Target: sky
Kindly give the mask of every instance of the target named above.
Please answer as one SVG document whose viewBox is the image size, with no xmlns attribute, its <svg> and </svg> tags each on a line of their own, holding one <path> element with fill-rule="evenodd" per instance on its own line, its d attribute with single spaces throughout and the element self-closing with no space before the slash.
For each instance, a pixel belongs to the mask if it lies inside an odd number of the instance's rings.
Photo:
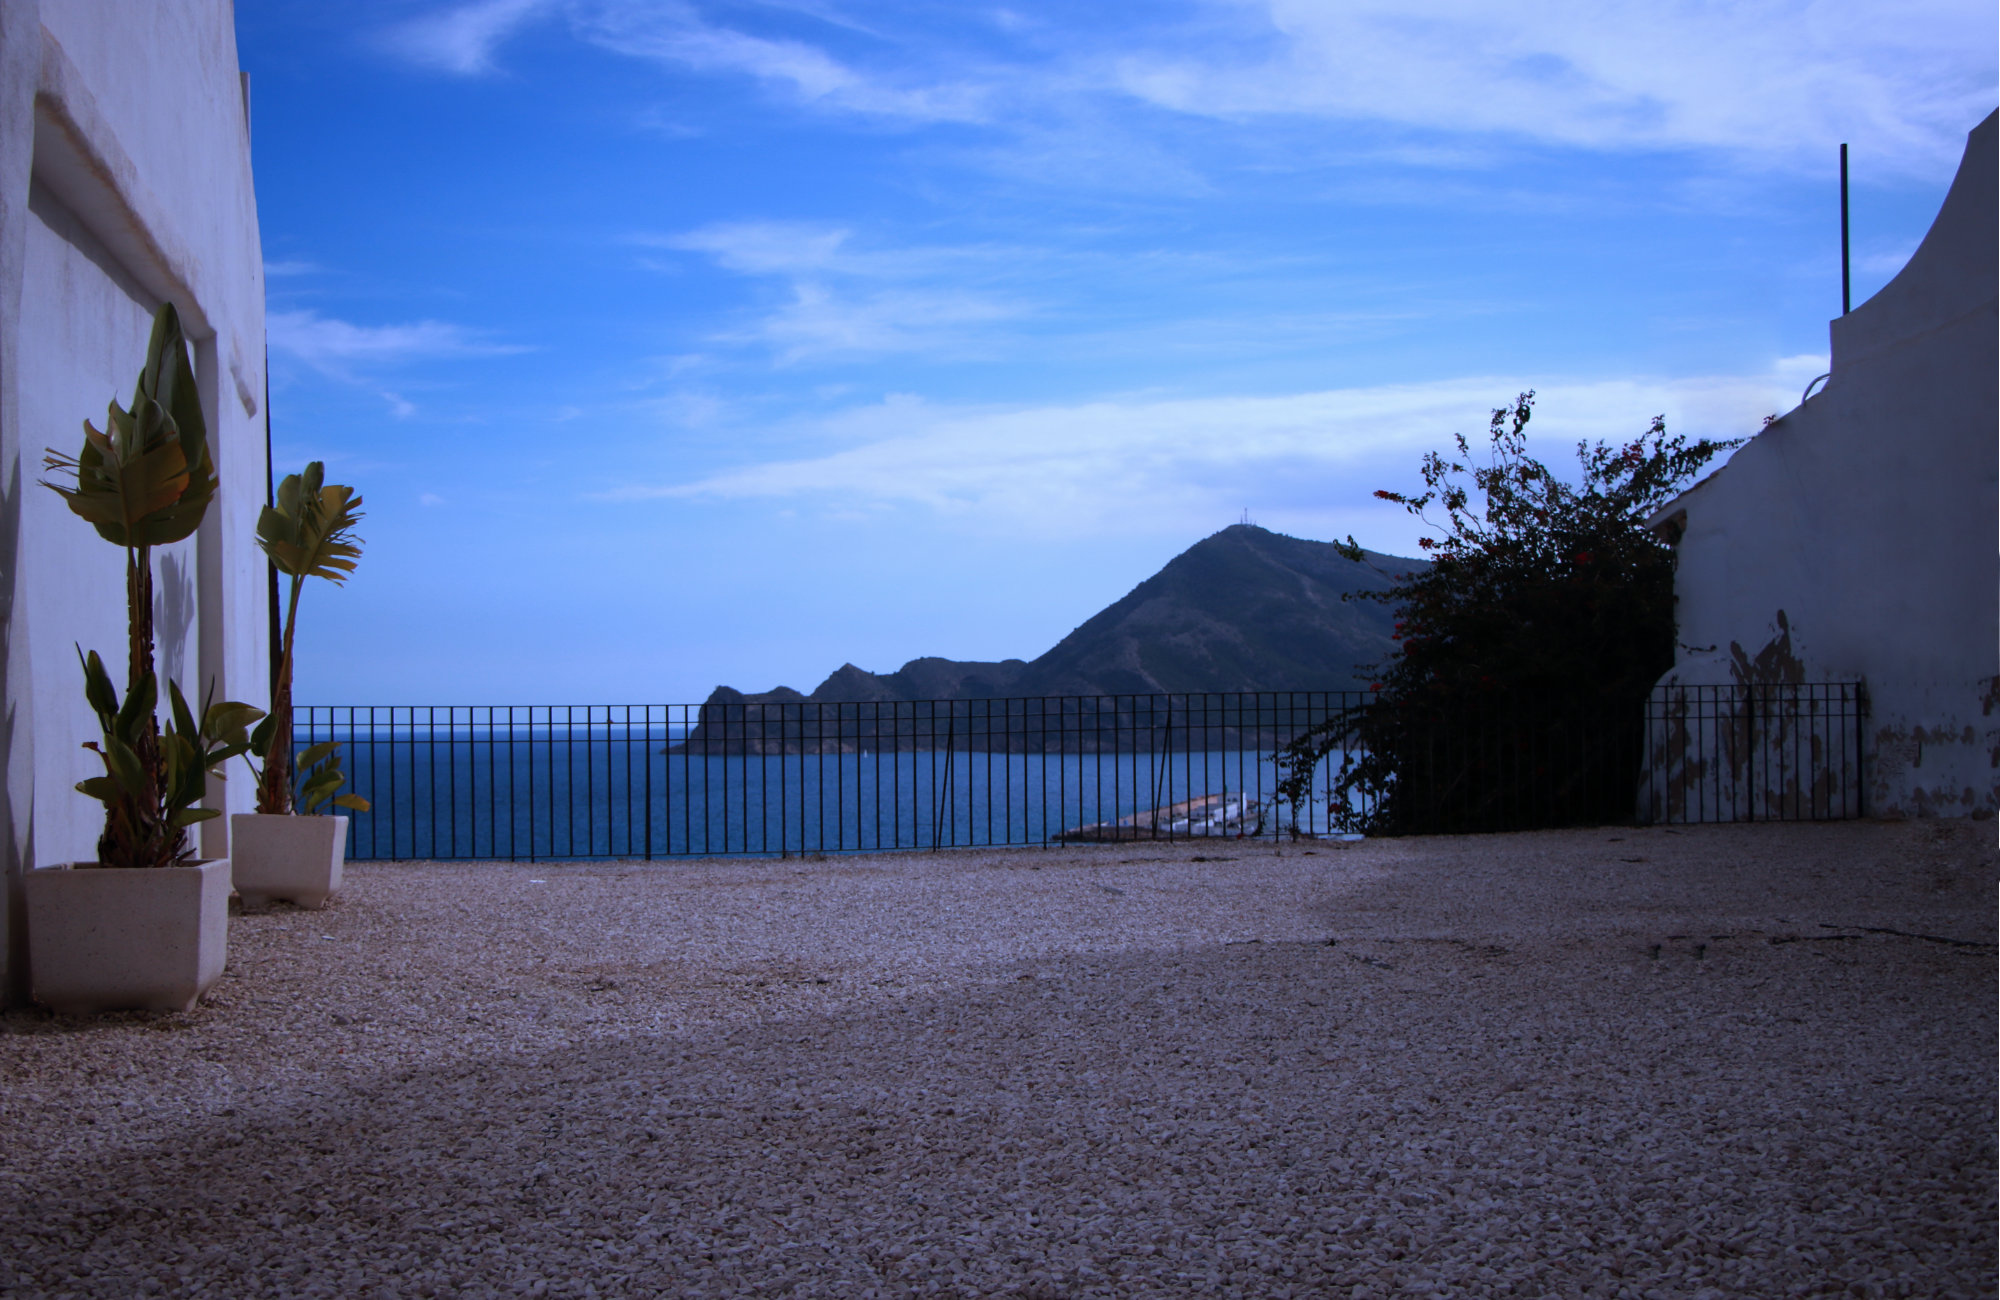
<svg viewBox="0 0 2000 1300">
<path fill-rule="evenodd" d="M 1372 491 L 1415 486 L 1422 453 L 1484 430 L 1489 409 L 1536 389 L 1535 450 L 1565 464 L 1577 439 L 1631 438 L 1661 413 L 1674 433 L 1749 436 L 1827 368 L 1827 319 L 1840 311 L 1838 145 L 1851 143 L 1854 302 L 1894 276 L 1930 226 L 1970 131 L 2000 100 L 1991 0 L 1777 3 L 1178 0 L 1098 6 L 874 0 L 236 0 L 267 279 L 272 431 L 280 474 L 317 459 L 364 494 L 366 554 L 346 587 L 313 584 L 300 608 L 299 699 L 316 704 L 686 703 L 721 685 L 810 689 L 846 661 L 884 673 L 919 655 L 1031 659 L 1191 545 L 1234 522 L 1409 554 L 1423 528 Z"/>
</svg>

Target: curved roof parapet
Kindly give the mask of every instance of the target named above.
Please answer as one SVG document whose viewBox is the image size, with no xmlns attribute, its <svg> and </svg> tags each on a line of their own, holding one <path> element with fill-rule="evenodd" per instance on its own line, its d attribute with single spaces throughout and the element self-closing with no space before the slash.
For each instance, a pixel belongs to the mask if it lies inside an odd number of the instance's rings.
<svg viewBox="0 0 2000 1300">
<path fill-rule="evenodd" d="M 1975 310 L 1992 308 L 1996 294 L 1996 144 L 2000 144 L 2000 112 L 1989 114 L 1971 133 L 1954 181 L 1928 233 L 1902 270 L 1874 296 L 1830 324 L 1832 356 L 1830 385 L 1839 383 L 1843 366 L 1927 333 Z"/>
<path fill-rule="evenodd" d="M 1782 431 L 1811 398 L 1840 387 L 1856 365 L 1904 344 L 1926 337 L 1982 311 L 1990 318 L 1996 311 L 1996 274 L 2000 274 L 2000 256 L 1996 256 L 1996 229 L 2000 229 L 2000 111 L 1995 111 L 1970 132 L 1956 176 L 1926 236 L 1905 265 L 1886 286 L 1851 312 L 1830 321 L 1831 366 L 1822 389 L 1809 388 L 1798 406 L 1755 436 L 1739 455 Z M 1645 525 L 1676 543 L 1685 530 L 1688 502 L 1724 474 L 1737 457 L 1733 457 L 1655 511 Z"/>
</svg>

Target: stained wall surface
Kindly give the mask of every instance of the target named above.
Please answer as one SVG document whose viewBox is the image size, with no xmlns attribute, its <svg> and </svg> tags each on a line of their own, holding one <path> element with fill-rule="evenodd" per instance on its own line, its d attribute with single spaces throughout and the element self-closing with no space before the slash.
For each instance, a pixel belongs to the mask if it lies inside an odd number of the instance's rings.
<svg viewBox="0 0 2000 1300">
<path fill-rule="evenodd" d="M 1661 511 L 1655 524 L 1680 534 L 1677 550 L 1678 653 L 1665 685 L 1860 679 L 1869 697 L 1864 756 L 1865 811 L 1884 817 L 1991 815 L 2000 805 L 2000 413 L 1996 406 L 1996 117 L 1990 116 L 1970 134 L 1958 174 L 1929 233 L 1904 269 L 1874 297 L 1831 323 L 1831 373 L 1823 388 L 1739 450 L 1725 466 Z"/>
<path fill-rule="evenodd" d="M 268 704 L 265 565 L 252 537 L 265 490 L 262 264 L 250 163 L 247 89 L 238 68 L 230 0 L 134 4 L 121 0 L 0 0 L 0 680 L 0 765 L 0 869 L 7 945 L 0 980 L 11 997 L 22 992 L 21 873 L 36 866 L 94 858 L 102 807 L 72 789 L 99 767 L 81 745 L 96 729 L 82 696 L 76 646 L 100 651 L 121 685 L 125 643 L 124 556 L 39 484 L 45 447 L 75 453 L 87 418 L 102 427 L 108 402 L 129 403 L 157 306 L 172 300 L 189 336 L 221 488 L 195 538 L 155 551 L 157 666 L 186 691 Z M 248 812 L 252 783 L 211 782 L 209 807 Z M 227 854 L 227 817 L 202 824 L 203 856 Z"/>
</svg>

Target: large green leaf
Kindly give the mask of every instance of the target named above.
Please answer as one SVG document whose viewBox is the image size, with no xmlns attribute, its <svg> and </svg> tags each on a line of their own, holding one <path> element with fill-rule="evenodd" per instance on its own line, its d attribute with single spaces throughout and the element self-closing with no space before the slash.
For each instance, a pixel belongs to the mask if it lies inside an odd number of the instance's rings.
<svg viewBox="0 0 2000 1300">
<path fill-rule="evenodd" d="M 77 783 L 74 788 L 90 797 L 109 803 L 122 795 L 122 788 L 116 780 L 109 776 L 98 776 Z"/>
<path fill-rule="evenodd" d="M 211 745 L 204 760 L 206 766 L 218 769 L 230 758 L 250 752 L 247 739 L 223 745 Z M 226 774 L 219 769 L 216 773 L 217 779 L 226 779 Z"/>
<path fill-rule="evenodd" d="M 157 702 L 157 683 L 152 674 L 148 673 L 129 689 L 126 700 L 114 719 L 113 727 L 115 734 L 129 744 L 137 737 L 139 731 L 152 718 Z"/>
<path fill-rule="evenodd" d="M 212 739 L 236 741 L 240 732 L 246 745 L 248 741 L 248 728 L 265 716 L 264 710 L 241 702 L 226 701 L 210 706 L 205 725 Z"/>
<path fill-rule="evenodd" d="M 205 772 L 200 755 L 185 733 L 174 731 L 160 736 L 158 747 L 162 768 L 162 794 L 167 807 L 171 809 L 198 803 L 205 792 Z"/>
<path fill-rule="evenodd" d="M 78 653 L 84 667 L 86 699 L 99 719 L 101 727 L 109 728 L 119 711 L 117 694 L 99 655 L 93 649 L 86 659 L 78 646 Z"/>
<path fill-rule="evenodd" d="M 338 754 L 340 742 L 328 741 L 313 745 L 299 755 L 297 764 L 302 773 L 295 802 L 301 811 L 311 814 L 330 801 L 338 806 L 360 811 L 368 811 L 371 807 L 366 800 L 354 795 L 337 793 L 346 780 Z"/>
<path fill-rule="evenodd" d="M 182 432 L 183 443 L 190 449 L 190 461 L 205 459 L 207 432 L 195 375 L 178 315 L 171 303 L 166 303 L 156 312 L 149 341 L 146 363 L 139 379 L 134 402 L 145 396 L 165 408 Z"/>
<path fill-rule="evenodd" d="M 302 770 L 313 767 L 338 750 L 340 742 L 329 740 L 315 744 L 300 753 L 295 761 L 297 767 Z"/>
<path fill-rule="evenodd" d="M 168 684 L 173 726 L 180 736 L 191 742 L 201 734 L 197 725 L 177 684 L 170 680 Z"/>
<path fill-rule="evenodd" d="M 249 752 L 260 760 L 264 759 L 267 755 L 279 718 L 275 711 L 264 717 L 250 734 L 249 743 Z"/>
<path fill-rule="evenodd" d="M 104 747 L 100 752 L 109 773 L 126 790 L 135 796 L 146 787 L 144 766 L 133 749 L 116 735 L 107 734 L 104 738 Z M 87 748 L 97 748 L 87 744 Z"/>
<path fill-rule="evenodd" d="M 309 814 L 332 797 L 344 780 L 339 770 L 318 770 L 300 788 L 298 803 Z"/>
</svg>

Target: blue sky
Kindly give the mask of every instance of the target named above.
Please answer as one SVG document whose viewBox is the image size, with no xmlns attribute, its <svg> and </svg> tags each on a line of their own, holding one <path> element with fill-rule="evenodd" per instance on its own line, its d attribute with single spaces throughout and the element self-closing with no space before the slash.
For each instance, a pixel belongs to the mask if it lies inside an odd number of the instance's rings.
<svg viewBox="0 0 2000 1300">
<path fill-rule="evenodd" d="M 1407 3 L 1214 0 L 1109 5 L 664 0 L 238 0 L 268 281 L 274 439 L 281 471 L 317 457 L 367 497 L 366 556 L 348 587 L 312 589 L 301 613 L 300 698 L 317 703 L 684 702 L 717 686 L 810 688 L 845 660 L 884 672 L 915 656 L 1033 657 L 1192 543 L 1243 516 L 1283 532 L 1408 552 L 1414 525 L 1370 492 L 1414 484 L 1418 457 L 1530 386 L 1548 457 L 1582 438 L 1631 436 L 1658 412 L 1687 434 L 1744 436 L 1825 368 L 1827 318 L 1839 312 L 1837 146 L 1851 141 L 1856 302 L 1891 277 L 1928 229 L 1970 129 L 2000 99 L 1992 3 Z"/>
</svg>

